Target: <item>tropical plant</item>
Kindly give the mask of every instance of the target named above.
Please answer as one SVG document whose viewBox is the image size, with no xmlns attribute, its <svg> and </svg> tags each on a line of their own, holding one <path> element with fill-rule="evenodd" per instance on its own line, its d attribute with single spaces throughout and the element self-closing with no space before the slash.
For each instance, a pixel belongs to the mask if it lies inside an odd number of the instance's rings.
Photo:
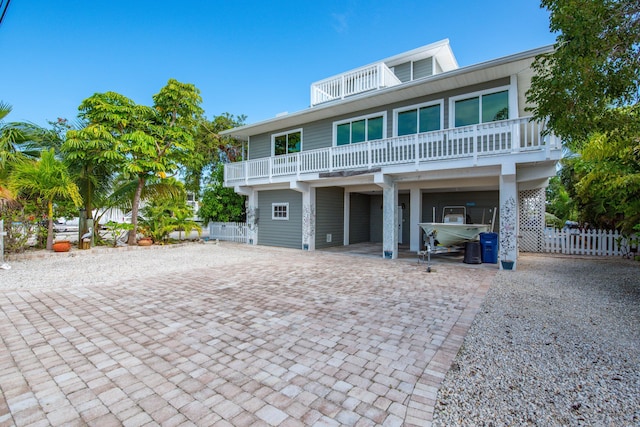
<svg viewBox="0 0 640 427">
<path fill-rule="evenodd" d="M 42 151 L 40 159 L 36 161 L 23 161 L 15 164 L 11 175 L 10 184 L 13 190 L 29 196 L 40 198 L 46 203 L 48 224 L 46 249 L 51 249 L 53 240 L 54 200 L 59 199 L 71 199 L 76 206 L 81 206 L 82 200 L 78 188 L 71 178 L 65 166 L 60 160 L 56 159 L 54 149 Z"/>
<path fill-rule="evenodd" d="M 245 197 L 236 193 L 233 188 L 224 187 L 223 182 L 223 165 L 219 163 L 214 172 L 212 181 L 204 190 L 200 203 L 200 207 L 198 211 L 198 217 L 205 223 L 212 221 L 228 222 L 245 221 Z"/>
<path fill-rule="evenodd" d="M 12 205 L 0 210 L 0 215 L 4 222 L 4 228 L 5 236 L 3 237 L 4 250 L 9 253 L 23 253 L 28 246 L 29 237 L 37 230 L 38 225 L 34 216 L 27 214 L 21 206 L 17 205 Z"/>
<path fill-rule="evenodd" d="M 527 98 L 536 119 L 548 119 L 549 128 L 573 148 L 580 147 L 594 132 L 603 133 L 625 129 L 637 120 L 640 96 L 639 86 L 640 78 L 640 3 L 636 0 L 542 0 L 541 5 L 550 11 L 550 29 L 557 34 L 554 52 L 538 56 L 532 66 L 535 73 Z M 617 107 L 629 107 L 624 110 Z"/>
<path fill-rule="evenodd" d="M 215 173 L 219 163 L 234 162 L 242 158 L 242 143 L 234 138 L 221 136 L 219 132 L 244 125 L 245 115 L 235 116 L 226 112 L 210 120 L 203 118 L 199 120 L 195 137 L 194 154 L 185 166 L 184 180 L 187 189 L 197 194 L 201 192 L 202 183 L 206 183 L 211 179 L 215 180 Z"/>
<path fill-rule="evenodd" d="M 197 222 L 192 219 L 194 215 L 193 208 L 185 203 L 181 203 L 174 206 L 172 210 L 173 218 L 173 222 L 175 226 L 175 231 L 179 231 L 178 239 L 182 241 L 182 233 L 184 230 L 185 236 L 189 236 L 194 229 L 198 234 L 199 237 L 202 232 L 202 227 Z"/>
<path fill-rule="evenodd" d="M 125 234 L 129 232 L 133 229 L 133 225 L 129 223 L 119 223 L 114 221 L 110 221 L 105 224 L 105 226 L 111 237 L 113 241 L 112 246 L 116 247 L 118 242 Z"/>
<path fill-rule="evenodd" d="M 89 125 L 81 121 L 76 129 L 68 126 L 61 150 L 65 160 L 83 198 L 84 204 L 83 212 L 86 219 L 98 219 L 93 217 L 93 213 L 96 208 L 104 208 L 109 206 L 107 197 L 113 182 L 113 177 L 122 156 L 117 151 L 117 146 L 112 135 L 104 130 L 100 125 Z M 93 231 L 97 236 L 97 227 Z"/>
<path fill-rule="evenodd" d="M 153 98 L 155 104 L 151 107 L 137 105 L 129 99 L 119 94 L 112 92 L 97 94 L 83 101 L 80 107 L 80 117 L 96 128 L 100 138 L 109 140 L 118 163 L 120 172 L 125 180 L 135 180 L 136 187 L 131 204 L 133 229 L 129 236 L 128 244 L 135 244 L 139 206 L 143 191 L 149 180 L 158 177 L 163 178 L 177 172 L 180 165 L 188 163 L 193 151 L 193 138 L 198 120 L 202 113 L 200 92 L 194 85 L 186 84 L 171 79 Z"/>
</svg>

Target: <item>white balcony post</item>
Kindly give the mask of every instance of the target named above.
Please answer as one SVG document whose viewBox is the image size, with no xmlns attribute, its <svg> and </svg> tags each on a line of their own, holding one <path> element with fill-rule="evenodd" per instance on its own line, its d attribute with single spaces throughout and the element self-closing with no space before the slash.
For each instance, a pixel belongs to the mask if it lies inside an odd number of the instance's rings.
<svg viewBox="0 0 640 427">
<path fill-rule="evenodd" d="M 398 226 L 397 222 L 398 216 L 398 189 L 397 184 L 390 176 L 379 173 L 374 174 L 374 183 L 383 188 L 383 257 L 386 259 L 396 259 L 398 255 Z"/>
<path fill-rule="evenodd" d="M 410 250 L 417 252 L 420 250 L 420 241 L 422 232 L 418 224 L 421 222 L 422 211 L 421 194 L 421 190 L 418 188 L 410 188 Z"/>
<path fill-rule="evenodd" d="M 419 143 L 420 139 L 419 138 L 419 134 L 415 134 L 414 137 L 414 152 L 415 162 L 416 166 L 418 166 L 420 161 L 420 157 L 419 152 L 420 154 L 419 147 Z"/>
<path fill-rule="evenodd" d="M 499 251 L 501 261 L 514 261 L 513 270 L 517 267 L 518 245 L 517 238 L 519 230 L 518 223 L 518 196 L 516 176 L 515 164 L 510 162 L 502 165 L 499 194 L 500 204 L 500 223 L 498 253 Z"/>
<path fill-rule="evenodd" d="M 370 141 L 367 141 L 367 148 L 368 164 L 368 168 L 371 169 L 373 164 L 373 156 L 371 148 L 371 144 Z"/>
<path fill-rule="evenodd" d="M 387 259 L 396 259 L 398 255 L 398 224 L 397 226 L 398 199 L 397 184 L 394 182 L 389 182 L 388 186 L 383 187 L 383 257 Z"/>
<path fill-rule="evenodd" d="M 522 120 L 517 120 L 511 123 L 512 131 L 511 152 L 520 152 L 521 144 L 521 126 L 525 126 L 525 137 L 527 134 L 526 130 L 527 124 L 526 120 L 524 123 Z"/>
</svg>

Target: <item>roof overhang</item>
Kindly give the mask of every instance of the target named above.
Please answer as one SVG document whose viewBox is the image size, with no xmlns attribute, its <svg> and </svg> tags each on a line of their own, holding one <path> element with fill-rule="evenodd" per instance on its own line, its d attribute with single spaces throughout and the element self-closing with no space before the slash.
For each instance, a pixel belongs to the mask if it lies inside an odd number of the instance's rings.
<svg viewBox="0 0 640 427">
<path fill-rule="evenodd" d="M 553 46 L 549 45 L 535 49 L 457 69 L 392 87 L 365 93 L 341 100 L 330 102 L 297 112 L 256 123 L 224 131 L 220 134 L 243 140 L 247 140 L 249 136 L 278 131 L 284 129 L 298 127 L 306 123 L 338 116 L 356 111 L 379 107 L 409 99 L 420 97 L 498 79 L 525 72 L 530 73 L 530 66 L 537 55 L 553 52 Z"/>
</svg>

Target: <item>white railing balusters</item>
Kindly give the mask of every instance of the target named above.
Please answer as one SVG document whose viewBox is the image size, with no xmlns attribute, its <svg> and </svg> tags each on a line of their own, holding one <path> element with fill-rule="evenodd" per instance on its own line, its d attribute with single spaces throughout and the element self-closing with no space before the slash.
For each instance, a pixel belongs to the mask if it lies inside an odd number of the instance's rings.
<svg viewBox="0 0 640 427">
<path fill-rule="evenodd" d="M 248 186 L 252 179 L 272 179 L 278 176 L 302 176 L 309 173 L 331 172 L 359 168 L 370 168 L 394 164 L 416 164 L 443 159 L 471 158 L 476 165 L 481 156 L 529 151 L 545 150 L 548 158 L 551 150 L 559 148 L 558 139 L 552 135 L 543 138 L 541 134 L 544 127 L 537 123 L 529 122 L 527 118 L 522 118 L 403 136 L 347 145 L 336 146 L 290 154 L 257 159 L 225 165 L 225 185 L 244 181 Z"/>
<path fill-rule="evenodd" d="M 337 99 L 343 99 L 349 96 L 367 91 L 400 84 L 400 80 L 393 73 L 384 63 L 379 63 L 373 65 L 354 70 L 337 76 L 311 84 L 311 106 Z"/>
</svg>

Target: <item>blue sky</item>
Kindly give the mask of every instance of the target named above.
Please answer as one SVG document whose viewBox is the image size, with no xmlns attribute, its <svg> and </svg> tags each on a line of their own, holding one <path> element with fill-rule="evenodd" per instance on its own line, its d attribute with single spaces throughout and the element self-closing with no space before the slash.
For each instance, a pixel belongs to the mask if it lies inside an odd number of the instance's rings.
<svg viewBox="0 0 640 427">
<path fill-rule="evenodd" d="M 554 43 L 555 37 L 548 29 L 548 11 L 540 9 L 538 0 L 458 0 L 374 1 L 352 0 L 283 1 L 133 0 L 12 0 L 0 30 L 0 100 L 13 106 L 13 112 L 6 118 L 11 121 L 29 121 L 43 126 L 59 117 L 75 119 L 81 101 L 97 92 L 115 91 L 141 104 L 151 105 L 153 96 L 172 78 L 196 85 L 201 91 L 205 113 L 210 118 L 225 112 L 247 116 L 247 124 L 273 118 L 277 113 L 298 111 L 309 107 L 309 87 L 312 82 L 443 39 L 448 37 L 460 67 Z"/>
</svg>

